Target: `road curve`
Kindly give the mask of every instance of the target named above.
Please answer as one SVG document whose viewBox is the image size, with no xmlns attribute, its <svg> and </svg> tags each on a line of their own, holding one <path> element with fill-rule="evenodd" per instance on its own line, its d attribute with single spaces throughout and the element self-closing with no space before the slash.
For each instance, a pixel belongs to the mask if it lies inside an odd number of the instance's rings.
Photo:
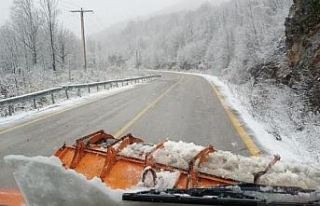
<svg viewBox="0 0 320 206">
<path fill-rule="evenodd" d="M 47 118 L 42 118 L 41 121 L 34 122 L 0 134 L 0 188 L 16 188 L 11 170 L 4 164 L 3 157 L 10 154 L 19 154 L 29 156 L 50 155 L 65 142 L 72 144 L 77 138 L 98 130 L 103 129 L 107 132 L 120 136 L 130 132 L 132 134 L 143 138 L 145 142 L 156 143 L 161 141 L 168 137 L 173 140 L 180 140 L 206 146 L 211 143 L 216 149 L 229 150 L 237 154 L 250 155 L 245 145 L 242 141 L 234 126 L 230 121 L 223 107 L 216 96 L 210 84 L 204 78 L 196 76 L 179 74 L 163 73 L 162 78 L 148 84 L 140 85 L 132 89 L 77 107 Z"/>
</svg>

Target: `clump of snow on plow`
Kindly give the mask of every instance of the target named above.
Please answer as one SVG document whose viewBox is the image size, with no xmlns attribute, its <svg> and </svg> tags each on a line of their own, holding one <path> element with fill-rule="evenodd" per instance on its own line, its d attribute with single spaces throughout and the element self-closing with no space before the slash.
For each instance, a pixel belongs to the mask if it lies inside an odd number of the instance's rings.
<svg viewBox="0 0 320 206">
<path fill-rule="evenodd" d="M 254 177 L 255 174 L 266 169 L 267 165 L 272 161 L 273 157 L 268 156 L 254 157 L 246 157 L 232 154 L 232 153 L 224 151 L 217 151 L 209 155 L 207 162 L 199 166 L 199 171 L 202 172 L 218 176 L 248 183 L 253 183 Z M 320 186 L 320 165 L 312 164 L 303 164 L 296 162 L 282 162 L 280 161 L 273 166 L 267 173 L 260 178 L 259 184 L 282 186 L 290 186 L 299 187 L 307 189 L 314 189 Z"/>
<path fill-rule="evenodd" d="M 206 162 L 196 167 L 199 172 L 247 183 L 253 183 L 255 174 L 261 171 L 264 171 L 274 157 L 270 156 L 248 157 L 233 154 L 232 152 L 218 150 L 208 155 Z M 299 187 L 307 189 L 314 189 L 320 186 L 320 165 L 316 164 L 306 164 L 290 161 L 280 161 L 273 166 L 267 173 L 261 177 L 258 183 L 261 184 L 279 186 L 290 186 Z M 189 170 L 189 163 L 204 147 L 191 143 L 168 141 L 164 143 L 163 148 L 160 148 L 152 154 L 152 158 L 158 163 L 186 170 Z M 155 147 L 153 146 L 141 144 L 133 144 L 124 149 L 120 154 L 129 157 L 144 159 L 146 154 L 147 154 Z"/>
<path fill-rule="evenodd" d="M 154 146 L 145 144 L 139 144 L 136 143 L 129 145 L 122 150 L 121 150 L 119 154 L 128 157 L 130 157 L 143 160 L 145 159 L 147 154 L 154 148 Z M 116 147 L 118 146 L 116 145 L 115 145 Z"/>
<path fill-rule="evenodd" d="M 154 153 L 153 157 L 156 161 L 157 162 L 174 167 L 185 169 L 187 170 L 188 169 L 190 160 L 200 152 L 203 148 L 202 146 L 198 146 L 193 143 L 188 143 L 180 141 L 178 142 L 170 141 L 168 141 L 164 143 L 164 148 L 158 150 Z"/>
</svg>

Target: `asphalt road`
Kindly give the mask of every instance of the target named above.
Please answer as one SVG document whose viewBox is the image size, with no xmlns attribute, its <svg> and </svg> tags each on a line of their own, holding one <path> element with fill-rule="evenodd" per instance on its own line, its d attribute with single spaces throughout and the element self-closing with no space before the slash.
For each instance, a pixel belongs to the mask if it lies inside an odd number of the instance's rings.
<svg viewBox="0 0 320 206">
<path fill-rule="evenodd" d="M 135 88 L 84 105 L 47 118 L 43 118 L 39 121 L 30 123 L 7 132 L 0 132 L 0 188 L 16 188 L 12 173 L 12 171 L 4 164 L 3 157 L 10 154 L 19 154 L 29 156 L 35 156 L 42 155 L 49 156 L 65 142 L 72 144 L 76 139 L 80 137 L 98 130 L 103 129 L 107 132 L 119 136 L 129 133 L 143 138 L 145 142 L 156 143 L 161 141 L 168 137 L 172 140 L 180 140 L 202 145 L 212 144 L 216 149 L 229 150 L 237 154 L 250 155 L 240 136 L 231 122 L 209 83 L 201 77 L 186 75 L 164 73 L 162 78 L 154 81 L 148 84 L 140 85 Z"/>
</svg>

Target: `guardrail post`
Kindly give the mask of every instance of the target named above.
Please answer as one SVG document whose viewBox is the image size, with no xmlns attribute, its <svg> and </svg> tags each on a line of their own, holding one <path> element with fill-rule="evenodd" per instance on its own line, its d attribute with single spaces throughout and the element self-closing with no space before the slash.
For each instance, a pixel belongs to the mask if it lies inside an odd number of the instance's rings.
<svg viewBox="0 0 320 206">
<path fill-rule="evenodd" d="M 78 88 L 77 95 L 77 96 L 81 97 L 81 88 Z"/>
<path fill-rule="evenodd" d="M 55 104 L 54 94 L 52 92 L 51 95 L 52 104 Z"/>
<path fill-rule="evenodd" d="M 97 93 L 99 90 L 99 86 L 97 84 Z"/>
<path fill-rule="evenodd" d="M 34 109 L 37 109 L 36 99 L 34 97 L 33 99 L 33 105 Z"/>
<path fill-rule="evenodd" d="M 106 91 L 106 84 L 104 84 L 104 88 Z"/>
<path fill-rule="evenodd" d="M 12 116 L 13 112 L 14 114 L 14 109 L 12 105 L 10 105 L 8 106 L 9 116 Z"/>
<path fill-rule="evenodd" d="M 66 98 L 69 99 L 68 90 L 68 88 L 65 89 Z"/>
<path fill-rule="evenodd" d="M 90 86 L 88 86 L 88 93 L 91 93 L 90 88 Z"/>
</svg>

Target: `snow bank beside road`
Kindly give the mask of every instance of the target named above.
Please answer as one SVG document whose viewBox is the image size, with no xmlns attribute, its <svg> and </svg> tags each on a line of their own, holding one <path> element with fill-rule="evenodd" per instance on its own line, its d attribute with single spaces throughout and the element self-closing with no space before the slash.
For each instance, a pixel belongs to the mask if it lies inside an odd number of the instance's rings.
<svg viewBox="0 0 320 206">
<path fill-rule="evenodd" d="M 241 120 L 245 123 L 245 127 L 249 129 L 248 133 L 256 139 L 260 147 L 260 148 L 266 150 L 270 154 L 276 154 L 280 155 L 284 159 L 290 160 L 311 161 L 308 157 L 301 156 L 301 154 L 296 152 L 297 148 L 293 143 L 286 139 L 284 139 L 281 141 L 277 141 L 274 136 L 268 133 L 265 128 L 264 125 L 260 124 L 250 115 L 245 106 L 242 105 L 240 101 L 236 98 L 234 96 L 226 84 L 225 84 L 217 77 L 209 75 L 200 75 L 207 79 L 208 81 L 213 83 L 219 90 L 223 95 L 226 102 L 230 107 L 238 113 Z"/>
<path fill-rule="evenodd" d="M 243 123 L 245 128 L 247 128 L 247 132 L 254 138 L 255 142 L 257 142 L 260 149 L 270 154 L 276 154 L 280 155 L 282 159 L 303 162 L 308 162 L 312 163 L 317 162 L 310 153 L 306 151 L 306 148 L 294 139 L 287 138 L 285 135 L 281 137 L 282 139 L 281 141 L 277 141 L 274 135 L 268 132 L 267 125 L 265 125 L 261 122 L 259 122 L 250 114 L 248 110 L 248 106 L 244 105 L 240 100 L 235 97 L 233 92 L 230 89 L 228 85 L 215 76 L 203 74 L 198 74 L 186 73 L 193 75 L 202 76 L 217 87 L 224 97 L 225 103 L 233 110 L 237 113 L 240 119 Z M 277 116 L 275 114 L 274 118 L 281 118 L 281 115 Z M 291 131 L 292 133 L 295 131 Z"/>
</svg>

